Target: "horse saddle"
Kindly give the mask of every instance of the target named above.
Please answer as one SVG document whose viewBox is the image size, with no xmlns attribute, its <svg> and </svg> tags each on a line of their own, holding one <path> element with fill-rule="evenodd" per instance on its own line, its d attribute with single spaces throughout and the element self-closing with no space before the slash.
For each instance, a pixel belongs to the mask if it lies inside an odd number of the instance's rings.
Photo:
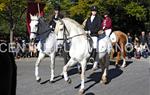
<svg viewBox="0 0 150 95">
<path fill-rule="evenodd" d="M 88 48 L 89 52 L 93 53 L 92 52 L 93 44 L 93 41 L 90 35 L 87 34 L 87 39 L 89 43 L 89 50 Z"/>
<path fill-rule="evenodd" d="M 102 38 L 102 39 L 98 41 L 98 52 L 105 52 L 107 50 L 107 46 L 106 43 L 107 45 L 106 41 L 107 43 L 106 39 L 108 38 L 104 37 L 106 38 Z"/>
<path fill-rule="evenodd" d="M 105 33 L 103 33 L 98 36 L 98 41 L 102 39 L 106 36 Z"/>
<path fill-rule="evenodd" d="M 69 52 L 71 44 L 71 41 L 65 40 L 64 43 L 64 50 L 65 52 Z"/>
<path fill-rule="evenodd" d="M 110 38 L 113 43 L 117 42 L 117 38 L 115 34 L 116 33 L 112 33 L 110 36 Z"/>
</svg>

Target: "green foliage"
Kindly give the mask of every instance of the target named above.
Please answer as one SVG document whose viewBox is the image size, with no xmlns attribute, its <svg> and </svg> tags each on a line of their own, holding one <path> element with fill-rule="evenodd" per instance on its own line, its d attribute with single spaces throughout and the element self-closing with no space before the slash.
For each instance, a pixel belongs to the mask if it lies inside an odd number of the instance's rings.
<svg viewBox="0 0 150 95">
<path fill-rule="evenodd" d="M 121 28 L 119 29 L 132 29 L 133 27 L 140 28 L 142 27 L 140 26 L 133 26 L 136 25 L 139 23 L 146 23 L 146 26 L 147 28 L 150 22 L 150 0 L 105 0 L 78 0 L 78 2 L 74 3 L 71 2 L 71 0 L 41 0 L 41 2 L 46 4 L 45 9 L 45 17 L 48 18 L 48 22 L 54 12 L 53 8 L 56 3 L 60 4 L 61 6 L 61 11 L 66 17 L 70 17 L 76 20 L 81 23 L 82 23 L 83 20 L 87 18 L 90 14 L 91 13 L 90 8 L 92 5 L 96 5 L 98 8 L 100 16 L 103 16 L 103 13 L 107 11 L 111 12 L 110 13 L 110 15 L 113 21 L 113 26 L 117 26 Z M 0 0 L 0 32 L 1 32 L 9 33 L 9 30 L 14 27 L 12 26 L 14 25 L 16 26 L 14 32 L 17 36 L 17 34 L 21 35 L 25 35 L 27 29 L 26 28 L 26 14 L 24 13 L 22 13 L 25 8 L 27 8 L 27 0 Z M 34 1 L 36 0 L 31 0 Z M 22 14 L 22 18 L 21 16 Z"/>
<path fill-rule="evenodd" d="M 85 17 L 86 17 L 89 7 L 90 6 L 86 3 L 87 2 L 83 0 L 79 0 L 78 4 L 70 8 L 69 12 L 70 11 L 71 18 L 72 17 L 76 15 L 81 15 Z"/>
<path fill-rule="evenodd" d="M 115 6 L 122 5 L 124 0 L 106 0 L 106 3 L 109 5 Z"/>
<path fill-rule="evenodd" d="M 9 33 L 10 30 L 14 29 L 15 32 L 16 27 L 20 27 L 21 26 L 17 23 L 20 23 L 20 18 L 22 14 L 23 10 L 25 10 L 27 3 L 26 1 L 22 0 L 1 0 L 0 7 L 0 20 L 4 22 L 0 23 L 1 26 L 5 26 L 6 27 L 1 27 L 1 29 L 2 31 L 0 32 Z M 27 26 L 23 25 L 24 26 L 24 30 L 27 28 L 25 27 Z"/>
<path fill-rule="evenodd" d="M 135 2 L 131 2 L 124 7 L 125 11 L 126 9 L 126 13 L 132 16 L 135 16 L 137 20 L 138 18 L 140 21 L 146 19 L 146 8 L 143 7 L 145 6 L 141 6 L 139 5 Z"/>
<path fill-rule="evenodd" d="M 3 11 L 6 5 L 4 4 L 6 3 L 0 3 L 0 11 Z"/>
<path fill-rule="evenodd" d="M 103 2 L 99 1 L 101 0 L 79 0 L 78 3 L 77 3 L 74 5 L 69 9 L 70 13 L 70 16 L 73 17 L 78 16 L 82 16 L 84 19 L 88 17 L 89 16 L 91 12 L 90 11 L 90 7 L 94 5 L 98 7 L 99 9 L 103 9 L 103 7 L 98 5 Z"/>
</svg>

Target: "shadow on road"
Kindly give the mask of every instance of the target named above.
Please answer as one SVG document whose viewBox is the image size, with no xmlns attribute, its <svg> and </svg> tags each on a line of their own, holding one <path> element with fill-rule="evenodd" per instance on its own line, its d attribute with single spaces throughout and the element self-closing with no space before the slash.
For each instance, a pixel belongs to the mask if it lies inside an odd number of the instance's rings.
<svg viewBox="0 0 150 95">
<path fill-rule="evenodd" d="M 67 73 L 68 73 L 68 76 L 73 76 L 71 75 L 79 74 L 78 70 L 76 65 L 72 67 L 70 67 L 70 68 Z M 63 77 L 59 75 L 55 77 L 53 83 L 54 83 L 62 79 L 63 79 Z M 92 68 L 92 65 L 87 65 L 86 71 Z M 40 83 L 41 84 L 45 84 L 50 81 L 49 80 L 49 79 L 46 80 Z"/>
<path fill-rule="evenodd" d="M 86 95 L 96 95 L 94 93 L 90 92 L 88 93 L 84 94 Z"/>
<path fill-rule="evenodd" d="M 126 61 L 126 67 L 132 63 L 134 62 L 132 61 Z M 110 65 L 115 65 L 115 61 L 110 61 Z M 123 62 L 123 60 L 120 60 L 119 62 L 119 66 L 121 66 Z"/>
<path fill-rule="evenodd" d="M 133 61 L 126 61 L 126 66 L 127 66 L 133 63 Z"/>
<path fill-rule="evenodd" d="M 111 80 L 120 76 L 123 72 L 121 69 L 117 68 L 113 68 L 109 70 L 108 79 L 109 77 L 109 82 L 111 82 Z"/>
<path fill-rule="evenodd" d="M 59 75 L 55 77 L 54 78 L 53 84 L 54 83 L 62 79 L 63 79 L 63 77 Z M 43 84 L 47 84 L 45 83 L 50 82 L 50 80 L 48 79 L 40 83 L 42 85 Z"/>
<path fill-rule="evenodd" d="M 40 83 L 41 85 L 44 84 L 45 84 L 50 81 L 48 80 L 50 79 L 46 80 Z"/>
<path fill-rule="evenodd" d="M 97 84 L 101 82 L 100 81 L 102 74 L 100 71 L 99 71 L 92 73 L 88 78 L 87 76 L 88 80 L 84 82 L 87 83 L 95 81 L 94 82 L 93 84 L 92 84 L 84 90 L 84 93 L 89 90 L 89 89 L 93 87 Z M 121 69 L 117 68 L 113 68 L 109 70 L 109 72 L 108 76 L 109 82 L 106 84 L 109 84 L 110 83 L 112 79 L 119 77 L 123 72 Z M 76 86 L 75 89 L 79 88 L 81 84 L 80 84 Z M 86 94 L 89 95 L 95 95 L 93 94 Z"/>
<path fill-rule="evenodd" d="M 71 67 L 69 71 L 68 72 L 68 76 L 71 76 L 75 74 L 79 74 L 81 72 L 79 72 L 76 64 L 75 66 Z M 93 65 L 87 65 L 86 70 L 87 71 L 91 69 Z"/>
</svg>

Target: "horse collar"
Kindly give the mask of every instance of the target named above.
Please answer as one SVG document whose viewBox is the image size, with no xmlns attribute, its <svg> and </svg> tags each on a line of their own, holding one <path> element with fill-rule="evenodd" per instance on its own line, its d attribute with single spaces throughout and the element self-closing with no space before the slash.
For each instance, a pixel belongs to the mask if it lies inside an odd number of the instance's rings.
<svg viewBox="0 0 150 95">
<path fill-rule="evenodd" d="M 31 19 L 31 21 L 38 21 L 38 19 Z"/>
</svg>

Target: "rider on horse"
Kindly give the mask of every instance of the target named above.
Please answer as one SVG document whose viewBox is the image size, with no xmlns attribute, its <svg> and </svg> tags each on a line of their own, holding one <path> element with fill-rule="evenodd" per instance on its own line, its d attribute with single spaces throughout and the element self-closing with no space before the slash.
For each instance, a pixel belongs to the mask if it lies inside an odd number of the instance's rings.
<svg viewBox="0 0 150 95">
<path fill-rule="evenodd" d="M 111 34 L 112 30 L 112 21 L 110 17 L 107 15 L 110 13 L 106 12 L 104 14 L 104 18 L 102 22 L 102 26 L 101 24 L 103 30 L 105 31 L 106 36 L 108 36 L 108 38 Z"/>
<path fill-rule="evenodd" d="M 56 4 L 54 7 L 54 9 L 55 15 L 53 15 L 51 21 L 49 22 L 50 28 L 52 28 L 54 30 L 56 25 L 55 20 L 62 19 L 64 16 L 60 13 L 61 7 L 60 9 L 60 5 Z"/>
<path fill-rule="evenodd" d="M 93 43 L 93 48 L 90 60 L 92 62 L 95 60 L 97 51 L 97 46 L 98 34 L 99 28 L 101 25 L 101 19 L 97 14 L 98 9 L 97 8 L 96 6 L 92 6 L 91 9 L 91 15 L 87 20 L 85 26 L 85 31 L 89 31 L 88 32 L 90 35 L 92 39 Z"/>
</svg>

